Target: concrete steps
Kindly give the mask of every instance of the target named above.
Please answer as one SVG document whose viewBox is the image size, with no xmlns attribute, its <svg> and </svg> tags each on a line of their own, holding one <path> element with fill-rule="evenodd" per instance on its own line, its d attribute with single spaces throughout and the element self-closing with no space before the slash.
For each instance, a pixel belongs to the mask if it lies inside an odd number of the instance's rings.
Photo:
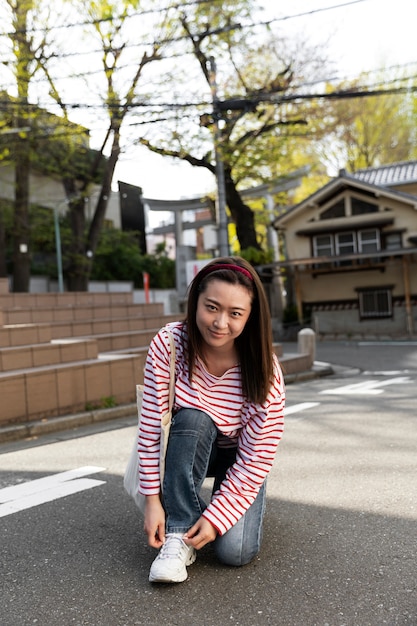
<svg viewBox="0 0 417 626">
<path fill-rule="evenodd" d="M 47 324 L 17 324 L 19 325 L 5 326 L 0 326 L 0 347 L 15 347 L 20 346 L 41 344 L 51 341 L 52 337 L 51 327 Z"/>
<path fill-rule="evenodd" d="M 161 314 L 161 307 L 158 303 L 146 305 L 142 304 L 122 303 L 116 303 L 113 305 L 105 304 L 101 305 L 81 304 L 82 305 L 71 304 L 48 307 L 44 306 L 28 309 L 22 307 L 4 308 L 2 312 L 2 324 L 7 325 L 26 324 L 68 322 L 74 322 L 78 320 L 84 320 L 117 319 L 141 317 L 145 314 L 150 317 Z"/>
<path fill-rule="evenodd" d="M 30 310 L 36 308 L 60 308 L 86 305 L 101 306 L 113 306 L 119 304 L 129 304 L 133 303 L 133 296 L 131 292 L 104 292 L 100 293 L 82 292 L 48 293 L 6 293 L 0 291 L 0 310 L 5 311 L 5 310 L 22 308 Z M 160 304 L 156 303 L 145 306 L 155 306 L 160 309 Z"/>
<path fill-rule="evenodd" d="M 131 293 L 99 294 L 80 293 L 50 294 L 0 294 L 0 411 L 0 426 L 13 425 L 45 420 L 55 417 L 135 402 L 136 384 L 143 382 L 143 372 L 147 349 L 152 338 L 162 325 L 177 317 L 164 315 L 162 303 L 133 304 Z"/>
<path fill-rule="evenodd" d="M 0 411 L 0 425 L 15 424 L 56 416 L 80 412 L 95 408 L 102 408 L 134 402 L 136 385 L 143 381 L 143 371 L 146 351 L 132 355 L 118 354 L 100 354 L 98 358 L 10 371 L 0 373 L 0 395 L 2 399 Z"/>
<path fill-rule="evenodd" d="M 117 333 L 141 331 L 146 329 L 159 328 L 169 321 L 174 321 L 178 319 L 178 315 L 164 315 L 157 311 L 154 315 L 143 314 L 139 317 L 110 318 L 102 319 L 87 319 L 72 321 L 55 322 L 50 324 L 51 332 L 51 338 L 68 337 L 83 337 Z"/>
<path fill-rule="evenodd" d="M 98 344 L 96 339 L 75 338 L 77 339 L 61 339 L 53 340 L 47 343 L 40 343 L 15 347 L 10 347 L 0 348 L 0 372 L 10 372 L 14 370 L 19 370 L 51 365 L 68 363 L 76 361 L 90 360 L 98 357 Z"/>
</svg>

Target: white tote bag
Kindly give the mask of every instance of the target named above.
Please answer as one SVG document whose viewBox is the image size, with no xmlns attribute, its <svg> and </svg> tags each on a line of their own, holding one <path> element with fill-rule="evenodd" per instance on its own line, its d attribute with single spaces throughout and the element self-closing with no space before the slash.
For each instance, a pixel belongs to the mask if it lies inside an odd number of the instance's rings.
<svg viewBox="0 0 417 626">
<path fill-rule="evenodd" d="M 133 499 L 139 510 L 144 514 L 146 497 L 139 492 L 139 467 L 138 438 L 140 425 L 143 390 L 143 385 L 136 385 L 137 398 L 138 424 L 131 452 L 125 472 L 123 484 L 126 491 Z M 175 345 L 173 337 L 171 333 L 169 333 L 171 348 L 170 375 L 169 394 L 169 405 L 168 412 L 163 415 L 161 421 L 160 463 L 160 472 L 161 490 L 165 471 L 165 457 L 171 423 L 175 386 Z"/>
</svg>

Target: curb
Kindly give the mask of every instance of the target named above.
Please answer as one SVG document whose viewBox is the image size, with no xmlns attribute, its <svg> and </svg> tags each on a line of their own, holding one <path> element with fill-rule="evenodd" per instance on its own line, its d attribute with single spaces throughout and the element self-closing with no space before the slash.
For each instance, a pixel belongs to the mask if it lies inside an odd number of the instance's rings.
<svg viewBox="0 0 417 626">
<path fill-rule="evenodd" d="M 292 384 L 298 382 L 302 382 L 312 380 L 321 377 L 332 375 L 335 373 L 333 366 L 329 364 L 325 363 L 321 363 L 315 362 L 311 370 L 290 374 L 284 375 L 285 384 L 287 385 Z"/>
<path fill-rule="evenodd" d="M 122 405 L 117 407 L 70 415 L 48 418 L 36 421 L 6 426 L 0 428 L 0 444 L 7 443 L 24 439 L 29 439 L 56 432 L 78 428 L 94 424 L 118 419 L 122 418 L 135 416 L 137 411 L 136 402 L 128 405 Z"/>
</svg>

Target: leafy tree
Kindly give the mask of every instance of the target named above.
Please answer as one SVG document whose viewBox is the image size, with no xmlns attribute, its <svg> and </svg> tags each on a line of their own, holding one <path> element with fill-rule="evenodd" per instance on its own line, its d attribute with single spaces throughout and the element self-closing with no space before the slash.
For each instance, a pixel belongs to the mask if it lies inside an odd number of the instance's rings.
<svg viewBox="0 0 417 626">
<path fill-rule="evenodd" d="M 331 123 L 327 125 L 328 133 L 322 141 L 319 150 L 325 163 L 330 167 L 337 170 L 343 168 L 351 172 L 364 168 L 408 160 L 415 158 L 417 136 L 413 111 L 413 99 L 410 94 L 390 93 L 390 88 L 386 87 L 387 95 L 368 96 L 363 86 L 367 81 L 367 76 L 363 75 L 354 81 L 339 85 L 336 90 L 358 92 L 358 97 L 331 101 L 326 104 L 326 117 Z M 403 77 L 394 78 L 386 71 L 377 80 L 376 89 L 383 85 L 397 85 L 406 84 Z"/>
<path fill-rule="evenodd" d="M 30 270 L 29 195 L 30 150 L 27 130 L 30 117 L 29 92 L 30 82 L 39 69 L 38 58 L 43 52 L 44 44 L 41 40 L 38 44 L 30 33 L 31 21 L 31 14 L 35 5 L 35 0 L 6 0 L 11 27 L 13 29 L 11 55 L 3 63 L 9 69 L 11 65 L 15 80 L 18 98 L 16 106 L 13 111 L 11 122 L 12 130 L 16 131 L 15 140 L 15 191 L 13 237 L 13 291 L 28 291 Z"/>
<path fill-rule="evenodd" d="M 57 90 L 52 83 L 48 65 L 58 54 L 52 52 L 51 35 L 48 25 L 50 14 L 47 4 L 41 0 L 7 0 L 7 8 L 4 16 L 4 23 L 10 23 L 9 44 L 2 61 L 16 87 L 17 96 L 13 97 L 4 91 L 1 95 L 4 108 L 1 115 L 0 126 L 3 130 L 0 136 L 0 160 L 13 164 L 15 175 L 14 225 L 10 235 L 13 242 L 13 257 L 12 266 L 14 291 L 28 291 L 30 275 L 32 248 L 30 221 L 30 173 L 33 168 L 50 175 L 59 175 L 65 180 L 81 179 L 94 155 L 89 149 L 87 130 L 70 122 L 67 115 L 59 117 L 31 103 L 30 92 L 34 77 L 41 73 L 51 82 L 51 94 L 56 101 L 61 101 Z M 98 168 L 91 180 L 95 182 L 102 171 Z M 0 236 L 4 235 L 0 228 Z"/>
<path fill-rule="evenodd" d="M 71 260 L 66 273 L 70 290 L 86 290 L 94 256 L 98 246 L 111 189 L 112 178 L 121 150 L 120 138 L 122 126 L 137 98 L 138 85 L 147 66 L 152 62 L 161 59 L 161 44 L 157 42 L 159 32 L 155 31 L 156 43 L 143 45 L 142 52 L 137 55 L 133 70 L 128 75 L 124 61 L 124 53 L 127 47 L 130 11 L 139 9 L 141 5 L 140 0 L 108 0 L 98 2 L 94 0 L 87 2 L 76 0 L 72 3 L 79 9 L 80 14 L 86 16 L 91 26 L 89 33 L 101 48 L 102 76 L 105 82 L 101 103 L 107 117 L 107 130 L 97 157 L 91 162 L 81 182 L 74 176 L 65 178 L 64 183 L 68 199 L 72 233 Z M 85 199 L 91 184 L 96 177 L 99 167 L 103 167 L 100 191 L 91 221 L 87 223 Z M 56 101 L 66 113 L 66 108 L 58 94 L 51 79 L 52 91 Z M 137 33 L 129 34 L 137 37 Z M 106 151 L 108 155 L 105 160 Z"/>
<path fill-rule="evenodd" d="M 59 88 L 64 63 L 57 46 L 64 47 L 69 39 L 54 40 L 55 50 L 49 42 L 53 36 L 50 30 L 38 24 L 50 12 L 39 0 L 7 0 L 9 7 L 9 18 L 13 25 L 10 37 L 10 48 L 15 58 L 13 75 L 17 86 L 18 97 L 15 104 L 12 125 L 22 132 L 17 135 L 14 153 L 16 177 L 14 276 L 14 290 L 28 290 L 30 255 L 22 252 L 22 244 L 29 249 L 29 220 L 28 216 L 30 156 L 30 142 L 23 129 L 27 127 L 30 112 L 29 83 L 37 71 L 42 70 L 49 88 L 43 99 L 60 110 L 59 133 L 61 140 L 43 150 L 42 134 L 53 136 L 51 125 L 52 117 L 45 116 L 30 120 L 32 144 L 39 154 L 38 166 L 61 176 L 67 198 L 72 233 L 71 256 L 66 272 L 69 290 L 85 290 L 103 225 L 114 171 L 121 149 L 120 139 L 122 126 L 137 98 L 138 84 L 148 64 L 161 58 L 162 45 L 158 41 L 159 30 L 153 29 L 156 44 L 151 44 L 145 39 L 140 51 L 128 49 L 127 40 L 134 38 L 138 43 L 137 32 L 129 32 L 129 22 L 132 12 L 139 9 L 142 3 L 138 0 L 90 1 L 72 0 L 71 4 L 86 21 L 89 50 L 98 44 L 101 48 L 102 77 L 97 90 L 107 129 L 100 149 L 94 153 L 88 149 L 86 131 L 80 127 L 76 130 L 69 120 L 72 110 L 65 93 L 65 88 Z M 86 199 L 89 195 L 91 186 L 99 180 L 101 187 L 91 221 L 87 219 Z M 89 90 L 93 87 L 90 73 Z M 130 62 L 125 58 L 130 51 Z"/>
<path fill-rule="evenodd" d="M 323 63 L 320 52 L 282 40 L 278 42 L 272 37 L 259 44 L 259 33 L 253 37 L 249 28 L 251 3 L 246 0 L 231 2 L 215 0 L 209 3 L 200 3 L 179 8 L 173 19 L 193 54 L 194 66 L 189 62 L 175 68 L 175 81 L 167 83 L 170 99 L 176 98 L 177 106 L 172 108 L 162 126 L 154 124 L 146 136 L 137 141 L 159 154 L 181 159 L 197 167 L 203 167 L 215 174 L 217 166 L 212 136 L 216 136 L 217 147 L 224 170 L 226 199 L 236 230 L 241 249 L 260 248 L 255 225 L 254 213 L 242 199 L 238 189 L 249 181 L 259 184 L 269 179 L 273 161 L 281 163 L 281 174 L 289 171 L 284 165 L 290 136 L 309 133 L 307 122 L 313 106 L 296 107 L 284 103 L 285 95 L 291 93 L 307 74 L 310 78 Z M 198 103 L 195 108 L 179 106 L 186 100 Z M 168 98 L 168 94 L 160 90 L 159 99 Z M 195 80 L 196 92 L 191 89 L 191 78 Z M 213 56 L 219 69 L 215 75 Z"/>
</svg>

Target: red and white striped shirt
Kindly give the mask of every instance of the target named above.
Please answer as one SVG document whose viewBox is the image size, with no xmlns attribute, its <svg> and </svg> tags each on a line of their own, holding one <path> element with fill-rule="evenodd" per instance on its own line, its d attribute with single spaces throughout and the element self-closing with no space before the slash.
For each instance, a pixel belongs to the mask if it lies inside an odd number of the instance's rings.
<svg viewBox="0 0 417 626">
<path fill-rule="evenodd" d="M 203 515 L 215 528 L 221 536 L 235 524 L 255 500 L 257 494 L 272 466 L 278 444 L 283 434 L 285 394 L 284 379 L 277 359 L 274 355 L 274 378 L 267 399 L 262 405 L 249 402 L 242 395 L 240 366 L 231 367 L 222 377 L 213 376 L 197 357 L 193 377 L 190 385 L 188 365 L 184 349 L 184 324 L 176 321 L 161 329 L 151 342 L 145 366 L 144 387 L 138 448 L 140 457 L 140 491 L 145 495 L 156 495 L 160 492 L 159 469 L 159 449 L 161 416 L 168 411 L 168 394 L 171 348 L 167 330 L 173 335 L 176 349 L 175 386 L 174 410 L 184 407 L 196 408 L 207 413 L 212 419 L 220 433 L 219 445 L 237 446 L 236 462 L 230 467 L 219 489 L 213 496 Z"/>
</svg>

